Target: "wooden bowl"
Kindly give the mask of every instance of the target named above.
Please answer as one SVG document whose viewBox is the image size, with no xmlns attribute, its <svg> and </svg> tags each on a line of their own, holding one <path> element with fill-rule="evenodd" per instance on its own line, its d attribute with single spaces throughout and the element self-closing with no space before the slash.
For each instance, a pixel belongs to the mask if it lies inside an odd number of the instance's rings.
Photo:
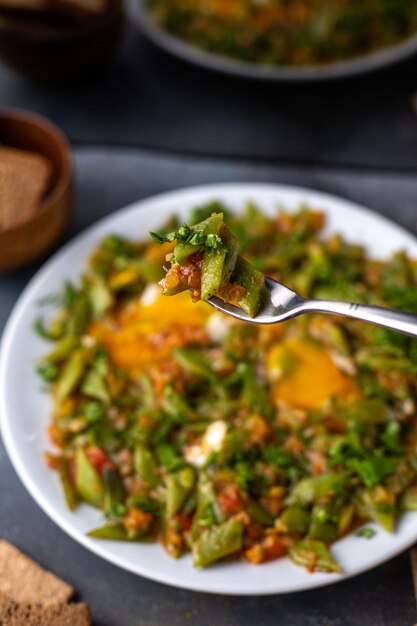
<svg viewBox="0 0 417 626">
<path fill-rule="evenodd" d="M 0 111 L 0 143 L 6 146 L 39 153 L 48 159 L 52 167 L 50 185 L 37 211 L 27 220 L 0 233 L 0 271 L 4 272 L 21 267 L 39 258 L 53 245 L 62 233 L 68 222 L 73 206 L 73 167 L 70 147 L 65 137 L 58 129 L 45 119 L 31 113 L 20 111 Z"/>
<path fill-rule="evenodd" d="M 109 8 L 98 16 L 83 23 L 65 27 L 43 22 L 38 18 L 0 17 L 0 58 L 11 66 L 33 79 L 48 81 L 55 81 L 85 73 L 109 56 L 119 39 L 123 20 L 123 0 L 109 0 Z"/>
</svg>

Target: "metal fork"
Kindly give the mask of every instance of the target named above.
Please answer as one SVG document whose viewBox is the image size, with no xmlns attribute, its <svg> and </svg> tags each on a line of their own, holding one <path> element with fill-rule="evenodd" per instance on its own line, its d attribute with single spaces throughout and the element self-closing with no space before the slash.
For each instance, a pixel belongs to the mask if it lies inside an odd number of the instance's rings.
<svg viewBox="0 0 417 626">
<path fill-rule="evenodd" d="M 282 284 L 266 276 L 264 294 L 260 309 L 255 318 L 251 318 L 248 314 L 241 309 L 226 302 L 217 297 L 212 297 L 206 302 L 221 312 L 243 321 L 258 324 L 275 324 L 306 313 L 324 313 L 343 316 L 368 322 L 409 335 L 417 337 L 417 315 L 396 310 L 380 307 L 334 301 L 320 300 L 308 300 L 303 298 L 298 294 Z"/>
</svg>

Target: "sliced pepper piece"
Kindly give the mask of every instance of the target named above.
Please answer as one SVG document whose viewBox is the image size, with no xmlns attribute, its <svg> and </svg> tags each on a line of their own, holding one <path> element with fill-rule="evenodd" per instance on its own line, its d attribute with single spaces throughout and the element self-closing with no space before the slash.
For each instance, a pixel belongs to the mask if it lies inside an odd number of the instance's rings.
<svg viewBox="0 0 417 626">
<path fill-rule="evenodd" d="M 417 511 L 417 486 L 411 486 L 405 490 L 403 494 L 399 497 L 399 506 L 400 510 L 405 511 Z"/>
<path fill-rule="evenodd" d="M 119 506 L 124 504 L 126 494 L 120 475 L 114 467 L 109 466 L 103 468 L 102 480 L 104 487 L 104 507 L 107 515 L 110 516 L 117 514 L 117 509 Z"/>
<path fill-rule="evenodd" d="M 105 491 L 103 481 L 95 467 L 90 462 L 84 449 L 80 447 L 76 450 L 75 465 L 75 483 L 78 494 L 82 497 L 83 500 L 96 507 L 100 508 L 104 505 Z"/>
<path fill-rule="evenodd" d="M 166 487 L 166 510 L 168 518 L 171 518 L 179 512 L 182 506 L 194 487 L 195 479 L 195 475 L 194 470 L 188 466 L 175 473 L 168 474 L 165 479 Z"/>
<path fill-rule="evenodd" d="M 84 374 L 86 365 L 86 358 L 85 351 L 81 348 L 73 352 L 65 365 L 57 382 L 56 383 L 54 392 L 57 404 L 61 404 L 78 386 Z"/>
<path fill-rule="evenodd" d="M 295 486 L 287 500 L 287 504 L 294 505 L 307 506 L 321 498 L 327 496 L 334 494 L 336 489 L 341 488 L 347 484 L 349 473 L 345 471 L 324 474 L 314 477 L 309 477 L 302 480 Z"/>
<path fill-rule="evenodd" d="M 262 293 L 264 288 L 264 275 L 247 261 L 240 256 L 238 256 L 235 269 L 230 282 L 243 286 L 246 289 L 246 293 L 242 299 L 236 304 L 245 311 L 252 318 L 256 316 L 261 304 Z"/>
<path fill-rule="evenodd" d="M 227 227 L 224 223 L 218 233 L 225 247 L 211 251 L 207 251 L 204 256 L 201 279 L 201 299 L 206 300 L 217 293 L 222 283 L 228 283 L 235 268 L 238 256 L 239 244 L 236 238 Z"/>
<path fill-rule="evenodd" d="M 243 524 L 240 519 L 232 518 L 224 523 L 201 532 L 200 537 L 192 544 L 193 563 L 195 567 L 203 567 L 215 562 L 231 554 L 238 552 L 242 549 L 243 541 Z"/>
<path fill-rule="evenodd" d="M 148 535 L 133 534 L 129 532 L 120 524 L 112 524 L 110 525 L 106 525 L 92 530 L 87 533 L 87 536 L 97 539 L 111 540 L 116 541 L 123 541 L 140 542 L 151 543 L 155 541 L 154 538 Z"/>
<path fill-rule="evenodd" d="M 300 541 L 294 546 L 290 548 L 289 555 L 295 564 L 305 567 L 310 571 L 337 572 L 338 574 L 341 570 L 339 565 L 332 556 L 323 541 L 312 539 L 305 539 Z"/>
<path fill-rule="evenodd" d="M 64 337 L 57 342 L 53 350 L 47 354 L 44 358 L 48 363 L 58 364 L 66 360 L 77 346 L 79 343 L 79 339 L 74 336 L 70 335 L 65 337 Z"/>
<path fill-rule="evenodd" d="M 151 451 L 143 445 L 137 445 L 135 449 L 133 462 L 136 473 L 152 488 L 157 487 L 160 481 L 156 471 L 157 469 L 157 465 Z"/>
<path fill-rule="evenodd" d="M 275 527 L 279 532 L 304 535 L 308 531 L 310 524 L 310 518 L 311 516 L 309 511 L 300 507 L 293 506 L 285 509 L 276 522 Z"/>
<path fill-rule="evenodd" d="M 75 486 L 72 481 L 69 466 L 68 460 L 64 458 L 61 458 L 58 463 L 58 470 L 59 474 L 65 497 L 66 503 L 70 511 L 74 511 L 78 502 L 78 498 Z"/>
</svg>

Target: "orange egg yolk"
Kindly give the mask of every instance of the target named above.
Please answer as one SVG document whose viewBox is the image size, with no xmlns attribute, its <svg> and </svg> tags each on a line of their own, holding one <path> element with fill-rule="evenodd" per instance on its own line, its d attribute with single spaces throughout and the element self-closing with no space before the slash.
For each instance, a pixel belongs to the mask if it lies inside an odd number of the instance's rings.
<svg viewBox="0 0 417 626">
<path fill-rule="evenodd" d="M 299 407 L 309 409 L 319 409 L 332 397 L 346 398 L 351 396 L 360 398 L 360 392 L 352 379 L 338 369 L 325 349 L 307 341 L 291 339 L 275 346 L 271 349 L 268 359 L 268 367 L 271 371 L 278 360 L 285 361 L 285 356 L 288 364 L 287 371 L 283 370 L 274 388 L 274 399 Z"/>
</svg>

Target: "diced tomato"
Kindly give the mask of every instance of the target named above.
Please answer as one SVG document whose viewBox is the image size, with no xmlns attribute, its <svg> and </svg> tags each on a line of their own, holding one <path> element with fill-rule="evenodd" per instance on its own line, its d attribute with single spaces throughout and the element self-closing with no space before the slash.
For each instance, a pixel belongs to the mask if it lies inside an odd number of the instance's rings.
<svg viewBox="0 0 417 626">
<path fill-rule="evenodd" d="M 317 451 L 310 450 L 306 452 L 306 456 L 308 457 L 310 464 L 311 473 L 315 476 L 322 474 L 326 471 L 327 467 L 327 463 L 325 455 Z"/>
<path fill-rule="evenodd" d="M 304 446 L 302 442 L 299 438 L 294 435 L 290 435 L 287 439 L 285 443 L 285 448 L 294 454 L 296 454 L 300 452 L 304 449 Z"/>
<path fill-rule="evenodd" d="M 95 446 L 91 446 L 85 450 L 87 456 L 90 462 L 96 469 L 101 475 L 105 467 L 109 467 L 113 466 L 113 465 L 108 456 L 104 451 L 99 448 Z"/>
<path fill-rule="evenodd" d="M 253 546 L 244 553 L 246 557 L 251 563 L 256 564 L 277 559 L 283 557 L 287 552 L 287 547 L 283 541 L 282 538 L 277 535 L 268 535 L 259 543 Z"/>
<path fill-rule="evenodd" d="M 233 515 L 239 513 L 243 508 L 243 504 L 240 492 L 238 487 L 234 484 L 227 484 L 221 491 L 218 495 L 217 499 L 220 506 L 223 511 L 226 515 Z"/>
<path fill-rule="evenodd" d="M 127 513 L 124 518 L 123 523 L 124 527 L 128 530 L 134 531 L 138 531 L 144 533 L 148 531 L 153 521 L 153 515 L 149 513 L 144 512 L 136 507 L 130 507 Z"/>
<path fill-rule="evenodd" d="M 179 531 L 182 533 L 186 532 L 191 528 L 193 519 L 192 516 L 188 515 L 175 515 L 174 518 L 178 525 Z"/>
<path fill-rule="evenodd" d="M 55 470 L 57 470 L 59 465 L 59 457 L 49 452 L 45 452 L 44 455 L 45 460 L 48 467 L 48 469 Z"/>
</svg>

